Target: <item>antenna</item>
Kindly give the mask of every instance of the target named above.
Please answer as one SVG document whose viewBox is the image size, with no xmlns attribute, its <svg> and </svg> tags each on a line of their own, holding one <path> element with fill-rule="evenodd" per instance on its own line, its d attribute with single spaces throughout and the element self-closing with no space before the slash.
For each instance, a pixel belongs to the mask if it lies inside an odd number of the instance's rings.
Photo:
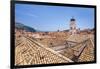
<svg viewBox="0 0 100 69">
<path fill-rule="evenodd" d="M 60 32 L 60 23 L 58 29 Z"/>
</svg>

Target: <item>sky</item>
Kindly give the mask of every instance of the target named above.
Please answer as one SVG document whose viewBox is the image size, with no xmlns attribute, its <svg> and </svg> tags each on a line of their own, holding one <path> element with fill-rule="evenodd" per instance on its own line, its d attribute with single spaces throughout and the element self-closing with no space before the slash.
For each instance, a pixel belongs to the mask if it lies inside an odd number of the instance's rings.
<svg viewBox="0 0 100 69">
<path fill-rule="evenodd" d="M 76 22 L 77 28 L 84 29 L 90 28 L 94 28 L 94 8 L 90 8 L 74 7 L 70 7 L 54 6 L 36 5 L 30 4 L 32 5 L 28 4 L 16 4 L 15 7 L 15 22 L 19 22 L 23 24 L 31 27 L 37 30 L 42 31 L 55 31 L 60 30 L 60 31 L 69 29 L 70 20 L 73 16 L 76 20 Z"/>
</svg>

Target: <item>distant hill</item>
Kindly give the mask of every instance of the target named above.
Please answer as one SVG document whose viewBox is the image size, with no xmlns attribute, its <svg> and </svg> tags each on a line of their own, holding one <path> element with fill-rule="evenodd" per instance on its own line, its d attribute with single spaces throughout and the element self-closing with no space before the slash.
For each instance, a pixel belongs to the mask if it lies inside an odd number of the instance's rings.
<svg viewBox="0 0 100 69">
<path fill-rule="evenodd" d="M 15 27 L 16 29 L 25 30 L 28 32 L 35 32 L 37 31 L 33 28 L 25 25 L 21 23 L 16 22 L 15 25 Z"/>
</svg>

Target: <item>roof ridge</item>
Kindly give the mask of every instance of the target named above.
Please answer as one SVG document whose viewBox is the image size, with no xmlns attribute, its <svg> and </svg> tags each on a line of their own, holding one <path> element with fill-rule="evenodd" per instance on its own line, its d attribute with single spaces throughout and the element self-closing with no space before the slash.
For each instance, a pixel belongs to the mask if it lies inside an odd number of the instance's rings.
<svg viewBox="0 0 100 69">
<path fill-rule="evenodd" d="M 40 43 L 34 40 L 34 42 L 32 39 L 30 40 L 37 44 L 43 48 L 47 50 L 60 57 L 60 58 L 64 58 L 62 59 L 66 60 L 70 62 L 74 62 L 72 60 L 62 55 L 51 49 L 45 46 L 44 48 L 44 45 L 43 45 Z"/>
</svg>

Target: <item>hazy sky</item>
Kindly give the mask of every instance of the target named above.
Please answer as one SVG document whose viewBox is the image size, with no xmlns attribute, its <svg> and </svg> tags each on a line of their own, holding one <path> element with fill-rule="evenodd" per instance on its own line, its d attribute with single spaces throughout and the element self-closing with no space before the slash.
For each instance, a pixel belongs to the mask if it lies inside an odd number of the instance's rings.
<svg viewBox="0 0 100 69">
<path fill-rule="evenodd" d="M 73 16 L 76 20 L 76 23 L 78 28 L 82 29 L 89 28 L 93 28 L 94 26 L 94 8 L 87 8 L 71 7 L 67 7 L 53 6 L 49 6 L 37 5 L 21 4 L 16 4 L 15 9 L 15 21 L 18 22 L 22 23 L 26 25 L 34 28 L 41 31 L 57 31 L 58 29 L 60 30 L 64 30 L 69 29 L 70 18 L 71 19 Z"/>
</svg>

